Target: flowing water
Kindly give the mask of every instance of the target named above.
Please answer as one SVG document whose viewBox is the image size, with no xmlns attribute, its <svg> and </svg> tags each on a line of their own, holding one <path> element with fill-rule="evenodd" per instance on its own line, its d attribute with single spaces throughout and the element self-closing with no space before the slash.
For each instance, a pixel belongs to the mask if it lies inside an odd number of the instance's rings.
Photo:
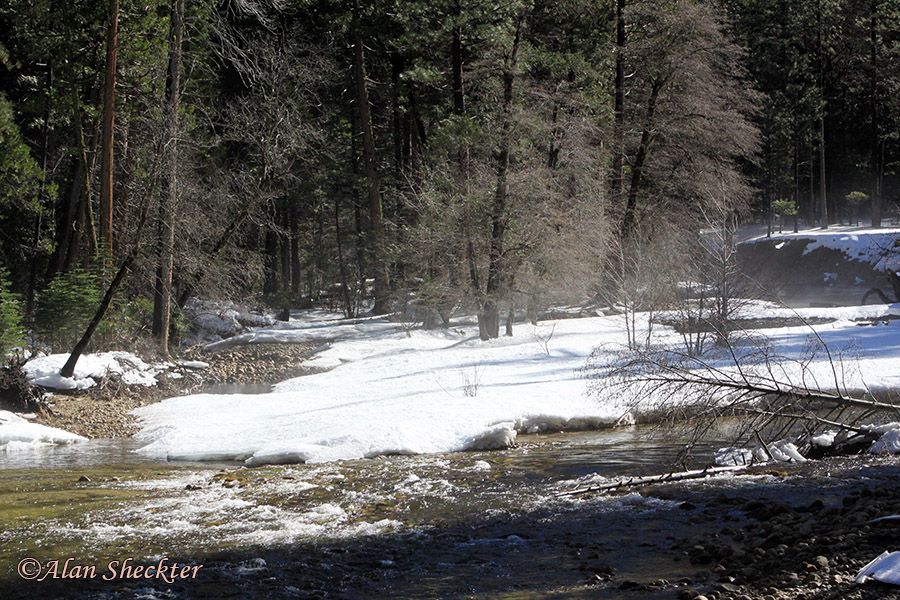
<svg viewBox="0 0 900 600">
<path fill-rule="evenodd" d="M 521 437 L 518 447 L 504 451 L 436 455 L 398 456 L 323 464 L 274 466 L 243 470 L 240 466 L 154 462 L 134 452 L 139 444 L 132 440 L 100 440 L 4 455 L 0 460 L 0 581 L 16 582 L 16 565 L 25 556 L 44 561 L 72 557 L 80 564 L 103 565 L 122 556 L 148 562 L 167 556 L 189 557 L 196 562 L 227 553 L 253 554 L 278 552 L 295 546 L 337 548 L 393 538 L 415 538 L 425 532 L 454 532 L 461 540 L 448 551 L 448 556 L 467 555 L 489 562 L 498 552 L 505 555 L 525 543 L 523 536 L 487 537 L 461 533 L 497 520 L 549 518 L 572 503 L 557 499 L 556 492 L 578 483 L 595 482 L 619 475 L 661 472 L 670 466 L 680 444 L 646 437 L 646 430 L 626 428 L 613 430 Z M 639 513 L 659 507 L 636 497 L 614 503 L 617 510 Z"/>
<path fill-rule="evenodd" d="M 636 494 L 583 498 L 559 497 L 558 492 L 620 476 L 673 471 L 681 443 L 649 436 L 646 428 L 623 429 L 520 437 L 519 447 L 503 451 L 384 457 L 322 464 L 273 466 L 245 469 L 240 466 L 153 462 L 133 452 L 137 444 L 130 440 L 101 440 L 0 457 L 0 597 L 77 598 L 509 598 L 672 598 L 672 582 L 693 570 L 679 561 L 667 539 L 689 534 L 696 525 L 682 506 L 683 500 Z M 202 567 L 196 579 L 177 581 L 101 580 L 109 562 L 129 558 L 137 564 L 165 560 Z M 76 565 L 96 565 L 98 576 L 88 581 L 23 581 L 15 569 L 25 556 L 46 562 L 71 558 Z M 619 587 L 632 580 L 648 585 L 640 595 Z M 707 458 L 720 443 L 711 442 L 697 450 Z"/>
</svg>

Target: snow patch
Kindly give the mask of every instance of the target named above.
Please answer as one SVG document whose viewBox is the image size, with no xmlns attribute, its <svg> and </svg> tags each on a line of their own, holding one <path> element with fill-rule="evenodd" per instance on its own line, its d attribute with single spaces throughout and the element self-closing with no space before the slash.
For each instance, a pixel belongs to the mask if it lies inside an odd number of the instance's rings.
<svg viewBox="0 0 900 600">
<path fill-rule="evenodd" d="M 33 451 L 49 444 L 62 444 L 85 440 L 82 436 L 58 429 L 31 422 L 13 413 L 6 411 L 0 411 L 0 451 L 13 452 Z"/>
<path fill-rule="evenodd" d="M 875 559 L 860 570 L 856 578 L 856 583 L 864 583 L 870 579 L 889 584 L 900 585 L 900 552 L 893 552 L 885 551 Z"/>
<path fill-rule="evenodd" d="M 900 429 L 890 429 L 892 430 L 885 431 L 879 439 L 873 443 L 869 450 L 870 453 L 877 454 L 883 454 L 887 453 L 892 454 L 900 453 Z"/>
<path fill-rule="evenodd" d="M 59 373 L 69 358 L 70 354 L 56 354 L 34 358 L 24 364 L 23 369 L 32 384 L 48 388 L 64 390 L 86 389 L 97 385 L 98 381 L 111 375 L 119 375 L 123 382 L 130 385 L 152 386 L 157 384 L 156 375 L 167 367 L 164 365 L 150 365 L 135 355 L 127 352 L 114 351 L 105 353 L 81 355 L 77 363 L 72 377 L 62 377 Z"/>
</svg>

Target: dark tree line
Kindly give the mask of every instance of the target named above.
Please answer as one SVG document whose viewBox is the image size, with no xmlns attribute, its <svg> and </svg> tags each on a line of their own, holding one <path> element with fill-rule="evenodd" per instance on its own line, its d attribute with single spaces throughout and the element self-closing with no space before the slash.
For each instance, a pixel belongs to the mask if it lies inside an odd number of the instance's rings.
<svg viewBox="0 0 900 600">
<path fill-rule="evenodd" d="M 374 1 L 344 0 L 39 0 L 29 3 L 1 0 L 0 10 L 0 252 L 9 285 L 27 301 L 22 311 L 34 317 L 47 290 L 74 270 L 96 271 L 101 284 L 118 281 L 121 303 L 154 302 L 146 317 L 160 350 L 168 351 L 169 313 L 195 296 L 262 299 L 279 310 L 325 302 L 346 312 L 410 310 L 428 325 L 444 325 L 460 306 L 478 315 L 482 338 L 498 337 L 503 313 L 523 306 L 533 313 L 549 302 L 590 297 L 623 278 L 603 276 L 604 270 L 622 273 L 645 248 L 732 218 L 735 212 L 766 217 L 789 200 L 807 222 L 830 223 L 866 212 L 877 226 L 896 201 L 900 83 L 900 8 L 885 0 L 670 0 L 505 0 Z M 126 260 L 128 276 L 116 278 Z"/>
</svg>

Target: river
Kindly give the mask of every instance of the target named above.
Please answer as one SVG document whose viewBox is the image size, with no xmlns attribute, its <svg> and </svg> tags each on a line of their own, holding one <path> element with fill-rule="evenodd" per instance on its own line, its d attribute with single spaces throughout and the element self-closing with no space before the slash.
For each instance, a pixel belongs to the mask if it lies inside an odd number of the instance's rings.
<svg viewBox="0 0 900 600">
<path fill-rule="evenodd" d="M 525 573 L 513 558 L 536 539 L 541 520 L 571 517 L 580 501 L 556 498 L 559 490 L 620 475 L 660 472 L 670 467 L 681 444 L 647 435 L 649 430 L 634 427 L 603 431 L 522 436 L 517 447 L 503 451 L 384 457 L 324 464 L 273 466 L 251 469 L 228 465 L 153 462 L 132 451 L 138 446 L 133 440 L 100 440 L 6 455 L 0 463 L 0 570 L 3 582 L 34 587 L 52 582 L 17 582 L 16 565 L 25 556 L 44 561 L 71 557 L 81 564 L 102 565 L 126 557 L 143 562 L 178 556 L 197 564 L 216 558 L 220 574 L 232 569 L 244 571 L 282 560 L 288 549 L 301 547 L 319 559 L 324 551 L 341 553 L 341 548 L 367 549 L 356 563 L 334 559 L 307 570 L 320 592 L 333 591 L 330 570 L 345 571 L 354 578 L 372 569 L 397 573 L 390 547 L 405 547 L 411 540 L 454 539 L 445 552 L 444 576 L 429 584 L 438 587 L 454 582 L 495 581 L 499 576 L 486 566 L 501 557 L 518 577 Z M 595 510 L 611 515 L 605 543 L 634 531 L 631 516 L 648 525 L 647 514 L 668 505 L 634 495 L 599 503 Z M 520 533 L 489 533 L 493 524 L 518 522 Z M 381 586 L 393 594 L 407 593 L 382 580 L 366 594 Z"/>
<path fill-rule="evenodd" d="M 612 496 L 559 497 L 558 492 L 620 476 L 665 472 L 673 468 L 681 443 L 656 436 L 649 428 L 633 427 L 612 430 L 521 436 L 519 446 L 503 451 L 384 457 L 330 463 L 243 468 L 232 464 L 221 465 L 153 462 L 134 453 L 134 440 L 100 440 L 6 456 L 0 464 L 0 598 L 127 598 L 131 599 L 218 598 L 674 598 L 676 588 L 711 575 L 687 563 L 672 541 L 741 517 L 732 506 L 755 494 L 802 499 L 817 492 L 808 482 L 840 487 L 843 481 L 830 462 L 788 468 L 803 469 L 803 479 L 788 477 L 785 469 L 691 484 L 671 484 L 648 494 L 634 491 Z M 134 564 L 157 564 L 161 559 L 199 568 L 196 578 L 171 581 L 132 579 L 102 580 L 107 564 L 127 559 Z M 23 581 L 15 570 L 24 557 L 96 566 L 98 577 L 88 580 Z M 704 458 L 723 442 L 712 440 L 695 449 Z M 698 508 L 710 502 L 702 514 L 722 513 L 713 520 L 698 518 Z"/>
</svg>

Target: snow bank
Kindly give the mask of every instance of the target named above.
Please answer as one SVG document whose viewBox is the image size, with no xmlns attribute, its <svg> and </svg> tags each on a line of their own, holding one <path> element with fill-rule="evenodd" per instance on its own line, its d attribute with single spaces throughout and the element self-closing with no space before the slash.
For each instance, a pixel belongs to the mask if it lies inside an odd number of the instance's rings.
<svg viewBox="0 0 900 600">
<path fill-rule="evenodd" d="M 13 413 L 6 411 L 0 411 L 0 452 L 14 452 L 29 451 L 47 444 L 61 444 L 84 440 L 84 437 L 62 430 L 31 422 Z"/>
<path fill-rule="evenodd" d="M 776 462 L 806 462 L 806 458 L 801 455 L 796 445 L 786 440 L 780 440 L 766 445 L 765 447 L 758 445 L 752 449 L 731 447 L 718 449 L 714 456 L 714 463 L 719 466 L 739 466 L 754 463 L 763 463 L 772 460 Z"/>
<path fill-rule="evenodd" d="M 888 584 L 900 585 L 900 552 L 895 552 L 885 551 L 875 559 L 869 563 L 859 571 L 855 580 L 856 583 L 864 583 L 870 579 Z"/>
<path fill-rule="evenodd" d="M 875 427 L 869 427 L 868 429 L 876 433 L 880 433 L 881 437 L 870 447 L 869 452 L 875 454 L 895 454 L 900 453 L 900 423 L 894 422 Z"/>
<path fill-rule="evenodd" d="M 288 323 L 271 332 L 271 338 L 330 338 L 338 340 L 308 363 L 332 370 L 283 382 L 272 393 L 257 395 L 197 395 L 175 398 L 135 410 L 143 430 L 137 436 L 148 443 L 140 452 L 176 460 L 239 460 L 251 464 L 283 462 L 317 462 L 395 454 L 414 454 L 509 447 L 521 431 L 612 425 L 628 410 L 625 406 L 601 405 L 585 395 L 585 386 L 579 370 L 596 344 L 622 337 L 618 321 L 607 318 L 561 320 L 554 327 L 550 324 L 516 326 L 516 336 L 483 343 L 472 326 L 440 331 L 407 331 L 397 324 L 379 318 L 344 321 L 314 313 L 309 321 Z"/>
<path fill-rule="evenodd" d="M 599 346 L 621 347 L 626 342 L 621 317 L 598 317 L 516 325 L 515 336 L 481 342 L 473 324 L 435 331 L 410 330 L 381 318 L 343 319 L 323 311 L 307 311 L 288 322 L 247 334 L 257 340 L 288 342 L 325 338 L 332 340 L 305 364 L 330 370 L 280 383 L 271 393 L 251 395 L 197 395 L 174 398 L 135 410 L 142 429 L 137 438 L 147 442 L 141 453 L 174 460 L 229 460 L 250 464 L 329 461 L 392 454 L 414 454 L 508 447 L 518 433 L 609 426 L 634 416 L 635 411 L 657 409 L 678 400 L 672 397 L 642 398 L 638 408 L 627 404 L 632 400 L 615 393 L 602 398 L 588 394 L 583 368 L 592 351 Z M 900 358 L 900 321 L 860 328 L 851 319 L 900 313 L 898 305 L 801 310 L 806 315 L 828 314 L 837 320 L 814 328 L 838 361 L 840 386 L 852 389 L 900 389 L 900 374 L 896 367 Z M 777 363 L 777 375 L 826 389 L 835 386 L 835 370 L 823 351 L 808 357 L 812 330 L 806 326 L 764 330 L 774 348 L 793 360 Z M 680 344 L 680 337 L 668 327 L 654 327 L 660 344 Z M 717 368 L 728 369 L 731 358 L 727 351 L 703 357 Z M 799 460 L 795 447 L 777 446 L 768 449 L 786 460 Z M 771 314 L 775 308 L 759 306 L 757 315 Z"/>
<path fill-rule="evenodd" d="M 24 364 L 23 369 L 32 384 L 54 389 L 86 389 L 94 386 L 103 378 L 113 374 L 120 376 L 123 382 L 129 385 L 153 386 L 157 384 L 156 375 L 169 365 L 150 365 L 131 353 L 115 351 L 97 354 L 88 354 L 81 356 L 71 378 L 62 377 L 59 372 L 69 358 L 69 354 L 55 354 L 32 359 Z"/>
</svg>

